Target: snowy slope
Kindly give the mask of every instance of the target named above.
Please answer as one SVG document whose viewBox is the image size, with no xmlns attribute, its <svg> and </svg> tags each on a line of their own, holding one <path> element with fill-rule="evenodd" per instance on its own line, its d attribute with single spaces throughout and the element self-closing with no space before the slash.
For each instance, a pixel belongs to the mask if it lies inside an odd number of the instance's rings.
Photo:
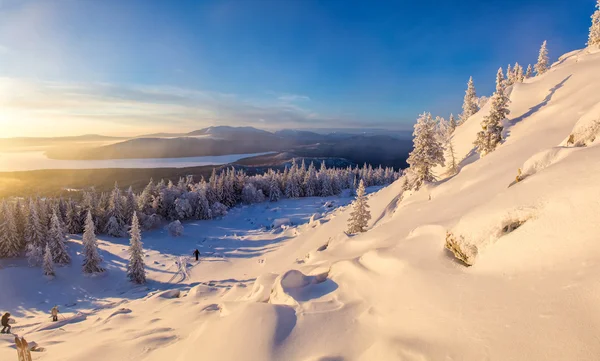
<svg viewBox="0 0 600 361">
<path fill-rule="evenodd" d="M 324 211 L 318 198 L 237 209 L 221 221 L 187 223 L 185 237 L 173 240 L 161 232 L 145 234 L 151 292 L 115 280 L 122 275 L 125 240 L 104 240 L 101 246 L 110 271 L 104 279 L 88 279 L 60 270 L 57 280 L 22 284 L 14 279 L 39 279 L 39 270 L 18 266 L 0 271 L 0 280 L 16 295 L 10 309 L 17 309 L 15 330 L 47 350 L 33 355 L 36 360 L 280 360 L 293 361 L 358 360 L 597 360 L 600 353 L 600 182 L 600 141 L 594 139 L 594 123 L 600 119 L 600 54 L 584 50 L 567 54 L 545 74 L 515 85 L 511 91 L 510 120 L 505 126 L 506 141 L 483 159 L 470 153 L 485 107 L 456 130 L 453 141 L 461 162 L 461 173 L 411 194 L 401 195 L 401 180 L 369 196 L 373 227 L 365 234 L 349 237 L 343 233 L 350 209 L 344 206 L 309 224 L 308 215 Z M 465 267 L 443 248 L 447 230 L 462 238 L 465 245 L 477 250 L 472 267 Z M 56 325 L 48 324 L 45 313 L 52 305 L 76 297 L 81 302 L 67 310 L 83 313 Z M 260 230 L 259 224 L 296 214 L 295 226 L 275 232 Z M 10 339 L 0 338 L 0 360 L 14 357 Z M 204 258 L 197 264 L 185 257 L 199 244 Z M 571 132 L 582 147 L 566 145 Z M 520 167 L 525 179 L 512 185 Z M 518 223 L 520 227 L 510 233 L 506 228 Z"/>
</svg>

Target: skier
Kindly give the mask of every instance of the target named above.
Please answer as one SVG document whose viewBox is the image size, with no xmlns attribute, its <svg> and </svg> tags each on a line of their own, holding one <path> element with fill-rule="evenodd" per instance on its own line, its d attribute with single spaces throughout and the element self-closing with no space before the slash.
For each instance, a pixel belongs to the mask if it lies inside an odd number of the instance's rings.
<svg viewBox="0 0 600 361">
<path fill-rule="evenodd" d="M 11 327 L 9 324 L 10 312 L 9 314 L 8 312 L 4 314 L 1 319 L 1 324 L 3 327 L 0 333 L 4 334 L 5 333 L 11 333 Z"/>
<path fill-rule="evenodd" d="M 57 305 L 55 305 L 51 310 L 51 314 L 54 322 L 58 321 L 58 316 L 59 310 Z"/>
<path fill-rule="evenodd" d="M 196 261 L 198 261 L 200 253 L 198 249 L 195 249 L 195 251 L 193 253 L 195 257 Z"/>
</svg>

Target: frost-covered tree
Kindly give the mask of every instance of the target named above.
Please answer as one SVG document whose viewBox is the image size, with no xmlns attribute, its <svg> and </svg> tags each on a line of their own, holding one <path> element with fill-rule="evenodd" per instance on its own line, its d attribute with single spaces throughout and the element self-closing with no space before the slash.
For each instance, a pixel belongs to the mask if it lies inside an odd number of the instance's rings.
<svg viewBox="0 0 600 361">
<path fill-rule="evenodd" d="M 533 75 L 532 65 L 530 64 L 529 64 L 525 73 L 525 78 L 527 79 L 532 77 Z"/>
<path fill-rule="evenodd" d="M 547 41 L 545 40 L 542 44 L 542 45 L 539 52 L 538 60 L 535 66 L 535 70 L 537 75 L 540 75 L 544 73 L 548 70 L 549 66 L 549 62 L 547 46 Z"/>
<path fill-rule="evenodd" d="M 255 186 L 251 183 L 245 185 L 242 191 L 242 195 L 241 199 L 243 203 L 248 204 L 260 203 L 260 198 L 258 194 L 258 191 Z"/>
<path fill-rule="evenodd" d="M 510 86 L 510 85 L 514 84 L 514 73 L 512 69 L 510 64 L 508 64 L 507 67 L 506 73 L 506 77 L 505 82 L 506 80 L 506 86 Z"/>
<path fill-rule="evenodd" d="M 175 211 L 177 215 L 178 219 L 189 219 L 194 214 L 193 209 L 189 201 L 186 196 L 186 194 L 183 194 L 175 200 Z"/>
<path fill-rule="evenodd" d="M 151 179 L 137 199 L 137 205 L 139 210 L 146 213 L 152 208 L 152 204 L 153 198 L 156 194 L 155 193 L 155 189 L 153 179 Z"/>
<path fill-rule="evenodd" d="M 51 277 L 55 276 L 55 275 L 52 252 L 48 243 L 45 248 L 43 259 L 43 275 Z"/>
<path fill-rule="evenodd" d="M 223 204 L 219 202 L 215 202 L 211 207 L 211 210 L 213 218 L 220 218 L 226 216 L 228 212 L 228 207 Z"/>
<path fill-rule="evenodd" d="M 369 209 L 365 192 L 365 186 L 363 180 L 361 180 L 358 187 L 357 191 L 356 198 L 352 204 L 352 211 L 348 223 L 348 229 L 347 233 L 352 234 L 363 232 L 365 232 L 368 222 L 371 218 L 371 215 Z"/>
<path fill-rule="evenodd" d="M 492 97 L 492 102 L 489 115 L 484 117 L 481 124 L 482 130 L 477 135 L 476 141 L 474 143 L 479 154 L 483 156 L 495 150 L 495 149 L 502 139 L 503 122 L 509 112 L 508 107 L 509 100 L 505 93 L 505 87 L 503 79 L 502 68 L 499 68 L 496 80 L 496 90 Z"/>
<path fill-rule="evenodd" d="M 30 265 L 34 266 L 42 264 L 45 245 L 46 245 L 44 231 L 38 213 L 38 203 L 31 200 L 29 207 L 29 215 L 25 231 L 25 236 L 27 247 L 27 255 Z"/>
<path fill-rule="evenodd" d="M 450 114 L 449 121 L 448 120 L 449 131 L 451 134 L 454 133 L 455 130 L 457 126 L 458 125 L 456 120 L 453 114 Z"/>
<path fill-rule="evenodd" d="M 590 46 L 600 46 L 600 0 L 598 0 L 596 6 L 596 10 L 591 17 L 592 21 L 592 24 L 590 28 L 588 40 L 587 45 Z"/>
<path fill-rule="evenodd" d="M 108 218 L 108 222 L 104 229 L 106 234 L 110 236 L 117 237 L 123 236 L 125 229 L 125 218 L 124 211 L 121 194 L 120 190 L 116 181 L 114 188 L 110 196 L 108 211 L 106 214 Z"/>
<path fill-rule="evenodd" d="M 212 213 L 209 202 L 208 202 L 205 189 L 201 189 L 198 193 L 198 198 L 197 202 L 195 218 L 201 220 L 207 220 L 212 218 Z"/>
<path fill-rule="evenodd" d="M 281 192 L 278 179 L 277 180 L 277 176 L 274 172 L 271 176 L 269 184 L 269 198 L 270 202 L 278 202 L 281 196 Z"/>
<path fill-rule="evenodd" d="M 130 231 L 130 240 L 129 255 L 130 253 L 129 263 L 127 269 L 127 275 L 130 281 L 138 284 L 142 284 L 146 282 L 145 267 L 143 256 L 144 257 L 141 239 L 141 233 L 138 219 L 136 214 L 133 215 Z"/>
<path fill-rule="evenodd" d="M 91 211 L 88 211 L 85 224 L 85 228 L 82 241 L 84 250 L 83 251 L 84 258 L 82 267 L 83 273 L 90 274 L 103 272 L 105 270 L 101 267 L 102 259 L 98 252 L 97 242 L 95 232 L 95 228 Z"/>
<path fill-rule="evenodd" d="M 131 186 L 130 186 L 127 191 L 125 199 L 124 208 L 124 220 L 125 224 L 131 224 L 133 212 L 134 214 L 138 209 L 138 205 L 133 191 Z"/>
<path fill-rule="evenodd" d="M 57 212 L 53 212 L 51 219 L 51 224 L 50 229 L 48 233 L 48 244 L 52 253 L 52 259 L 55 264 L 65 265 L 71 262 L 71 258 L 67 251 L 65 243 L 65 237 L 58 217 Z"/>
<path fill-rule="evenodd" d="M 464 123 L 469 117 L 476 113 L 479 109 L 477 102 L 477 98 L 476 91 L 474 85 L 473 79 L 471 76 L 467 85 L 467 89 L 465 93 L 464 101 L 462 106 L 463 112 L 460 116 L 460 124 Z"/>
<path fill-rule="evenodd" d="M 522 83 L 524 79 L 524 73 L 523 69 L 521 65 L 517 63 L 515 63 L 514 72 L 514 80 L 515 84 L 517 82 Z"/>
<path fill-rule="evenodd" d="M 458 173 L 458 166 L 455 152 L 452 140 L 450 138 L 447 143 L 446 152 L 447 167 L 447 171 L 446 173 L 449 177 Z"/>
<path fill-rule="evenodd" d="M 414 127 L 413 138 L 413 149 L 407 160 L 417 179 L 415 183 L 417 189 L 421 186 L 423 182 L 431 182 L 435 180 L 432 169 L 435 165 L 444 165 L 444 149 L 439 140 L 436 124 L 430 113 L 422 113 L 419 117 Z"/>
<path fill-rule="evenodd" d="M 318 182 L 316 169 L 313 162 L 311 162 L 305 175 L 304 181 L 305 187 L 305 197 L 312 197 L 317 195 L 319 191 L 319 182 Z"/>
<path fill-rule="evenodd" d="M 0 258 L 5 257 L 17 257 L 20 253 L 22 248 L 22 244 L 19 238 L 18 231 L 14 215 L 13 208 L 9 206 L 7 202 L 3 202 L 2 207 L 2 211 L 3 221 L 0 220 Z"/>
<path fill-rule="evenodd" d="M 66 205 L 67 210 L 66 211 L 66 229 L 68 233 L 73 234 L 77 234 L 82 233 L 83 229 L 83 225 L 82 224 L 80 215 L 75 204 L 72 200 L 69 200 Z"/>
<path fill-rule="evenodd" d="M 177 220 L 168 224 L 166 228 L 170 235 L 174 237 L 177 237 L 182 235 L 184 231 L 184 228 L 182 224 L 179 220 Z"/>
</svg>

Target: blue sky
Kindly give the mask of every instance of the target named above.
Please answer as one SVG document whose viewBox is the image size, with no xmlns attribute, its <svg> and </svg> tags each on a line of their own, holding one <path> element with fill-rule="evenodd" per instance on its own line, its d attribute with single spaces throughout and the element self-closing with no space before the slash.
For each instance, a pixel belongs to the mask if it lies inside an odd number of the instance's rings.
<svg viewBox="0 0 600 361">
<path fill-rule="evenodd" d="M 541 41 L 547 39 L 552 61 L 567 51 L 584 47 L 595 0 L 424 1 L 252 0 L 163 1 L 138 0 L 72 0 L 50 1 L 0 0 L 0 125 L 9 130 L 3 136 L 94 133 L 115 134 L 192 130 L 212 124 L 251 125 L 265 128 L 366 127 L 410 128 L 420 112 L 427 111 L 443 116 L 459 112 L 467 79 L 473 75 L 479 95 L 491 95 L 497 68 L 518 62 L 524 65 L 535 62 Z"/>
</svg>

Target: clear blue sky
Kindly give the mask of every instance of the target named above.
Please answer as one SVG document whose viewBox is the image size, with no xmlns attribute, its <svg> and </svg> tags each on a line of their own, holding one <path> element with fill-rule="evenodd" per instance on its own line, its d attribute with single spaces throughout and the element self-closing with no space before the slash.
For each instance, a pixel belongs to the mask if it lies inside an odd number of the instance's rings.
<svg viewBox="0 0 600 361">
<path fill-rule="evenodd" d="M 479 95 L 491 95 L 497 67 L 518 62 L 525 65 L 535 62 L 541 41 L 547 39 L 552 60 L 568 51 L 584 47 L 595 0 L 416 1 L 286 0 L 213 0 L 199 1 L 177 0 L 73 0 L 51 1 L 0 0 L 0 96 L 4 96 L 4 113 L 0 113 L 0 122 L 12 125 L 11 135 L 93 132 L 100 133 L 189 130 L 212 124 L 252 125 L 266 128 L 358 126 L 410 128 L 419 112 L 428 111 L 441 116 L 459 112 L 467 78 L 472 74 Z M 40 126 L 17 126 L 14 118 L 25 119 Z"/>
</svg>

